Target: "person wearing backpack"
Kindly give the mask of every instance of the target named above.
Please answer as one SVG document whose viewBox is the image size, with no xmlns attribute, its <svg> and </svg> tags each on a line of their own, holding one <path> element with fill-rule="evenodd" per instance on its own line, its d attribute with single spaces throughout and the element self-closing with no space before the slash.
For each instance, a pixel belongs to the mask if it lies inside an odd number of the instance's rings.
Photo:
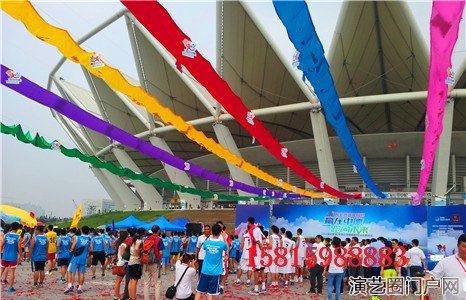
<svg viewBox="0 0 466 300">
<path fill-rule="evenodd" d="M 68 268 L 67 277 L 68 284 L 66 290 L 63 292 L 66 294 L 73 292 L 73 285 L 75 277 L 75 274 L 77 274 L 78 280 L 78 284 L 77 293 L 79 294 L 83 293 L 82 286 L 84 283 L 84 277 L 86 269 L 86 263 L 88 255 L 91 242 L 90 232 L 90 228 L 87 226 L 83 226 L 81 229 L 81 235 L 74 236 L 70 250 L 72 255 Z"/>
<path fill-rule="evenodd" d="M 142 252 L 140 260 L 143 266 L 143 291 L 145 300 L 151 299 L 150 295 L 151 293 L 150 288 L 153 282 L 155 285 L 154 291 L 155 295 L 155 299 L 161 299 L 161 281 L 160 277 L 161 271 L 161 264 L 162 252 L 164 249 L 164 245 L 160 236 L 160 230 L 159 226 L 155 225 L 151 229 L 151 234 L 145 238 L 142 247 Z"/>
</svg>

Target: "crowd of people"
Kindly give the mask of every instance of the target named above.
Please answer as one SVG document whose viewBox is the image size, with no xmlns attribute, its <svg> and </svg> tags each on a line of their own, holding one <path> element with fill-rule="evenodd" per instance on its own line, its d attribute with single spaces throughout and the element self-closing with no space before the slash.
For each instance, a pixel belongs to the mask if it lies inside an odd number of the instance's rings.
<svg viewBox="0 0 466 300">
<path fill-rule="evenodd" d="M 426 257 L 419 247 L 419 241 L 414 239 L 408 244 L 395 239 L 378 238 L 360 240 L 356 237 L 341 239 L 337 237 L 330 238 L 320 235 L 310 238 L 304 236 L 302 228 L 292 232 L 274 225 L 267 231 L 251 217 L 247 220 L 247 230 L 239 235 L 231 236 L 221 220 L 212 225 L 203 225 L 203 233 L 163 232 L 156 225 L 149 230 L 134 228 L 117 231 L 111 229 L 96 229 L 87 227 L 64 229 L 39 224 L 34 228 L 24 227 L 17 223 L 3 224 L 0 242 L 1 256 L 1 280 L 7 292 L 15 292 L 15 269 L 18 264 L 31 262 L 34 288 L 42 288 L 47 273 L 59 272 L 61 281 L 65 284 L 64 294 L 83 293 L 86 270 L 90 268 L 91 280 L 96 279 L 98 265 L 102 277 L 107 276 L 107 270 L 111 270 L 114 276 L 113 299 L 137 299 L 138 281 L 142 280 L 144 299 L 160 299 L 163 295 L 161 280 L 168 272 L 174 271 L 173 297 L 177 299 L 200 299 L 204 295 L 210 300 L 223 293 L 227 287 L 229 275 L 235 278 L 232 284 L 250 286 L 249 294 L 255 296 L 294 285 L 305 285 L 308 278 L 310 282 L 308 294 L 323 295 L 325 281 L 327 299 L 338 299 L 350 280 L 357 277 L 365 278 L 380 277 L 384 278 L 433 276 L 437 278 L 451 275 L 450 264 L 456 262 L 449 258 L 441 261 L 433 271 L 427 273 Z M 463 268 L 466 260 L 466 235 L 462 234 L 458 241 L 458 251 L 455 255 Z M 413 293 L 419 288 L 414 281 L 409 287 Z"/>
</svg>

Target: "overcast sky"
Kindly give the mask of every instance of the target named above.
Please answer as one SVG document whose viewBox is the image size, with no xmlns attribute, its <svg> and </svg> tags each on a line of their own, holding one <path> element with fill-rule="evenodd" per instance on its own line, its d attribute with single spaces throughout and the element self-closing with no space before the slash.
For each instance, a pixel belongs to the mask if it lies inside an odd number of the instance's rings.
<svg viewBox="0 0 466 300">
<path fill-rule="evenodd" d="M 12 137 L 1 135 L 1 160 L 2 176 L 1 197 L 3 201 L 28 202 L 42 206 L 46 212 L 61 216 L 70 216 L 74 208 L 72 200 L 78 202 L 83 199 L 96 198 L 109 198 L 86 164 L 76 160 L 66 158 L 56 152 L 38 149 L 32 146 L 21 143 Z M 2 12 L 1 51 L 1 63 L 15 70 L 46 88 L 48 75 L 61 56 L 58 51 L 29 34 L 21 24 Z M 82 1 L 78 3 L 68 2 L 54 3 L 55 2 L 34 2 L 35 7 L 46 20 L 57 26 L 67 29 L 76 40 L 122 8 L 120 2 L 96 2 Z M 52 117 L 49 110 L 21 96 L 2 86 L 1 113 L 2 122 L 9 124 L 21 124 L 27 129 L 40 132 L 50 140 L 58 139 L 64 145 L 70 147 L 74 146 L 64 131 Z M 199 50 L 215 65 L 215 2 L 192 3 L 180 1 L 174 2 L 162 1 L 164 5 L 178 24 L 196 43 Z M 124 19 L 120 19 L 84 44 L 84 48 L 101 53 L 110 64 L 117 67 L 134 78 L 138 78 Z M 326 50 L 330 44 L 341 4 L 341 2 L 309 2 L 314 23 Z M 256 14 L 277 43 L 282 47 L 282 51 L 291 58 L 294 51 L 279 20 L 274 11 L 272 3 L 268 1 L 250 3 Z M 431 6 L 430 2 L 409 3 L 426 42 L 428 38 L 428 25 Z M 58 74 L 67 80 L 87 88 L 89 88 L 78 65 L 67 61 Z M 461 51 L 456 51 L 454 61 L 464 54 L 464 39 Z"/>
</svg>

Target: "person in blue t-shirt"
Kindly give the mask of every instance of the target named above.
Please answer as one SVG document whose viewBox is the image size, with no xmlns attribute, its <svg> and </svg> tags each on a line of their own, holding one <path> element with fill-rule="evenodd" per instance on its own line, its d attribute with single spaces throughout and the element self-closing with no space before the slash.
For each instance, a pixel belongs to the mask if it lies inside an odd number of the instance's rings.
<svg viewBox="0 0 466 300">
<path fill-rule="evenodd" d="M 71 255 L 70 251 L 71 247 L 71 237 L 68 236 L 66 230 L 64 229 L 59 229 L 58 232 L 59 236 L 57 240 L 57 264 L 58 268 L 60 268 L 61 279 L 62 283 L 66 283 L 66 274 L 67 270 L 70 260 Z"/>
<path fill-rule="evenodd" d="M 232 270 L 236 270 L 236 263 L 239 263 L 239 254 L 240 242 L 237 235 L 236 235 L 232 241 L 232 244 L 229 253 L 230 261 L 230 265 L 229 269 Z"/>
<path fill-rule="evenodd" d="M 105 250 L 105 255 L 106 259 L 105 264 L 105 268 L 107 268 L 107 266 L 111 264 L 112 260 L 112 257 L 114 253 L 112 247 L 112 239 L 110 235 L 111 234 L 111 230 L 109 226 L 106 230 L 106 231 L 102 229 L 100 232 L 101 232 L 101 235 L 104 241 L 105 247 L 104 252 Z"/>
<path fill-rule="evenodd" d="M 19 242 L 20 236 L 17 232 L 20 226 L 18 222 L 13 222 L 11 225 L 11 231 L 5 234 L 0 242 L 0 247 L 2 255 L 1 260 L 1 270 L 2 278 L 5 271 L 9 277 L 8 283 L 9 285 L 7 292 L 14 292 L 15 290 L 13 286 L 15 279 L 15 270 L 19 260 L 21 251 L 21 247 Z"/>
<path fill-rule="evenodd" d="M 167 266 L 170 265 L 170 250 L 171 250 L 169 246 L 169 239 L 164 232 L 162 235 L 162 240 L 164 247 L 164 248 L 162 251 L 162 261 L 163 275 L 165 275 L 167 270 Z"/>
<path fill-rule="evenodd" d="M 73 291 L 73 285 L 75 277 L 76 272 L 78 276 L 78 286 L 77 293 L 80 294 L 82 293 L 82 286 L 84 283 L 84 276 L 86 269 L 86 263 L 89 250 L 91 242 L 90 233 L 90 228 L 87 226 L 83 226 L 81 229 L 81 235 L 76 235 L 73 239 L 71 249 L 72 255 L 68 269 L 67 277 L 68 285 L 64 293 L 67 294 Z"/>
<path fill-rule="evenodd" d="M 91 239 L 90 252 L 92 255 L 91 269 L 92 275 L 92 279 L 96 278 L 95 274 L 97 265 L 100 261 L 101 267 L 101 272 L 102 277 L 105 276 L 105 248 L 106 246 L 105 241 L 102 235 L 95 229 L 93 231 L 93 236 Z"/>
<path fill-rule="evenodd" d="M 181 238 L 178 233 L 174 233 L 174 234 L 171 247 L 172 265 L 173 266 L 178 259 L 180 251 L 181 242 Z"/>
<path fill-rule="evenodd" d="M 197 243 L 198 237 L 196 235 L 192 234 L 189 238 L 188 240 L 187 253 L 188 254 L 195 254 L 196 250 Z"/>
<path fill-rule="evenodd" d="M 45 276 L 44 268 L 47 259 L 48 245 L 48 240 L 44 232 L 44 227 L 45 226 L 41 225 L 36 227 L 35 234 L 31 239 L 31 249 L 30 253 L 33 264 L 34 270 L 33 278 L 34 282 L 34 286 L 42 287 Z"/>
<path fill-rule="evenodd" d="M 220 279 L 223 272 L 223 260 L 228 261 L 228 248 L 226 243 L 219 237 L 222 231 L 222 227 L 218 224 L 212 225 L 212 236 L 203 243 L 202 247 L 205 251 L 205 255 L 197 288 L 197 291 L 195 299 L 201 299 L 202 294 L 207 294 L 208 299 L 212 299 L 214 296 L 218 296 L 220 293 Z"/>
</svg>

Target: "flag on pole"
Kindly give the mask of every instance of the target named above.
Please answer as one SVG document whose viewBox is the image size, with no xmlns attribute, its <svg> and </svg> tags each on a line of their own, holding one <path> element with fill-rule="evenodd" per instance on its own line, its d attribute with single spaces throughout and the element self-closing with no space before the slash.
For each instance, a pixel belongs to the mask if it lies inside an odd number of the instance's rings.
<svg viewBox="0 0 466 300">
<path fill-rule="evenodd" d="M 77 228 L 78 226 L 78 224 L 82 216 L 82 204 L 79 204 L 76 208 L 74 214 L 71 224 L 70 228 Z"/>
</svg>

